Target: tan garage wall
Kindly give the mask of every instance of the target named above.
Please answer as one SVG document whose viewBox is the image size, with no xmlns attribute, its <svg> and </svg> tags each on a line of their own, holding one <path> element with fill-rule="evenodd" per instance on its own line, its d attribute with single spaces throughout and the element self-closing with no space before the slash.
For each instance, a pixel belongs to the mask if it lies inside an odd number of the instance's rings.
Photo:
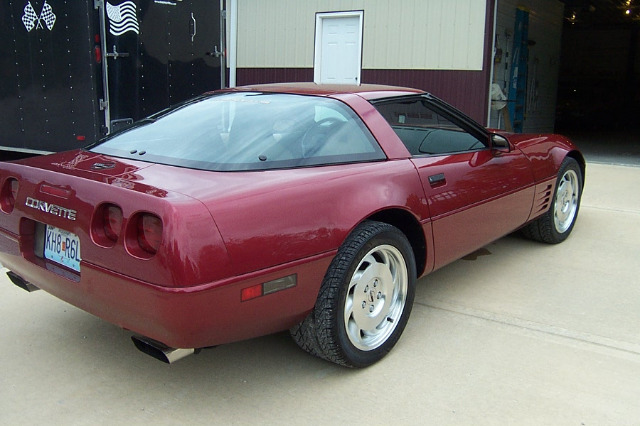
<svg viewBox="0 0 640 426">
<path fill-rule="evenodd" d="M 314 55 L 315 17 L 316 12 L 328 12 L 358 10 L 364 10 L 363 58 L 362 69 L 420 69 L 443 70 L 483 70 L 485 16 L 487 4 L 485 0 L 262 0 L 238 0 L 238 19 L 237 64 L 238 68 L 312 68 Z"/>
</svg>

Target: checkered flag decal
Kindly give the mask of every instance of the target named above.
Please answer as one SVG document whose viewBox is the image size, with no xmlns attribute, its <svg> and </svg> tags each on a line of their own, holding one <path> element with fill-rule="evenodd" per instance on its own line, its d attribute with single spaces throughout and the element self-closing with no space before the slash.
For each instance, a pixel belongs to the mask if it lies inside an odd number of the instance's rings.
<svg viewBox="0 0 640 426">
<path fill-rule="evenodd" d="M 53 12 L 52 7 L 45 1 L 40 17 L 40 19 L 44 21 L 46 26 L 51 31 L 54 25 L 56 20 L 56 16 Z"/>
<path fill-rule="evenodd" d="M 22 18 L 23 24 L 29 33 L 36 25 L 36 23 L 40 20 L 37 14 L 33 8 L 30 2 L 28 2 L 24 9 L 24 14 Z"/>
<path fill-rule="evenodd" d="M 24 14 L 22 18 L 23 23 L 28 32 L 32 31 L 34 28 L 38 29 L 43 27 L 42 22 L 46 25 L 47 29 L 51 31 L 55 25 L 56 17 L 51 6 L 45 1 L 41 13 L 39 16 L 34 9 L 30 1 L 27 4 L 24 9 Z"/>
</svg>

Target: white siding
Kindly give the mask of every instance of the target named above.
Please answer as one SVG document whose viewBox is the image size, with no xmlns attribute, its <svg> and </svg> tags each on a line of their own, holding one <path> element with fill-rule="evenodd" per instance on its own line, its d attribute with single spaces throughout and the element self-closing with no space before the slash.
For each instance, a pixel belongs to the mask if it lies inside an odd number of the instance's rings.
<svg viewBox="0 0 640 426">
<path fill-rule="evenodd" d="M 502 62 L 495 64 L 493 82 L 499 84 L 506 94 L 505 88 L 508 84 L 515 20 L 515 12 L 517 7 L 523 7 L 530 12 L 528 39 L 536 43 L 529 48 L 529 61 L 527 87 L 528 96 L 527 100 L 523 131 L 532 133 L 543 132 L 552 132 L 554 128 L 557 88 L 559 68 L 564 5 L 559 0 L 498 0 L 498 9 L 496 27 L 496 49 L 502 49 Z M 492 110 L 490 127 L 505 127 L 500 113 Z"/>
<path fill-rule="evenodd" d="M 314 2 L 289 0 L 238 0 L 237 67 L 256 67 L 260 68 L 287 67 L 313 67 L 313 49 L 315 14 L 308 6 Z M 311 42 L 311 46 L 307 46 L 307 42 Z"/>
<path fill-rule="evenodd" d="M 486 5 L 487 0 L 260 0 L 238 0 L 238 67 L 255 68 L 313 68 L 315 12 L 364 10 L 363 69 L 419 69 L 482 70 Z"/>
</svg>

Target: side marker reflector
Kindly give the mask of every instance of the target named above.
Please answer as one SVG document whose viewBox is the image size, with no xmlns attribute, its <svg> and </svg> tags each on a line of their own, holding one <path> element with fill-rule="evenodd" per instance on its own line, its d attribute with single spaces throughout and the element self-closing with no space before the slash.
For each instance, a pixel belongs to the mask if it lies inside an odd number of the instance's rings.
<svg viewBox="0 0 640 426">
<path fill-rule="evenodd" d="M 242 289 L 241 294 L 241 301 L 246 301 L 263 296 L 262 289 L 262 284 L 258 284 L 251 287 L 246 288 Z"/>
<path fill-rule="evenodd" d="M 288 276 L 280 278 L 260 284 L 245 288 L 241 290 L 241 301 L 246 301 L 260 297 L 293 287 L 297 285 L 297 274 L 293 274 Z"/>
<path fill-rule="evenodd" d="M 263 291 L 264 295 L 270 294 L 279 291 L 289 288 L 294 287 L 297 283 L 297 275 L 293 274 L 288 276 L 267 282 L 263 284 Z"/>
</svg>

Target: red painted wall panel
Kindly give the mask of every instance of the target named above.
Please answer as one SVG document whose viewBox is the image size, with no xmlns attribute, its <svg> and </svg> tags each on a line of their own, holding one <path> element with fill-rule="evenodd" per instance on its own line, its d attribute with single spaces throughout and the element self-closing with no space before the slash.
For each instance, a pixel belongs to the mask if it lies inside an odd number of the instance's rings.
<svg viewBox="0 0 640 426">
<path fill-rule="evenodd" d="M 488 74 L 484 71 L 415 70 L 362 70 L 362 82 L 365 83 L 401 86 L 421 89 L 431 93 L 460 109 L 480 123 L 485 123 L 487 114 Z M 238 85 L 245 85 L 266 83 L 297 82 L 313 81 L 313 69 L 271 68 L 243 68 L 237 70 L 236 80 Z"/>
<path fill-rule="evenodd" d="M 254 84 L 293 82 L 309 82 L 314 80 L 314 70 L 311 68 L 238 68 L 236 74 L 236 81 L 238 86 Z"/>
</svg>

